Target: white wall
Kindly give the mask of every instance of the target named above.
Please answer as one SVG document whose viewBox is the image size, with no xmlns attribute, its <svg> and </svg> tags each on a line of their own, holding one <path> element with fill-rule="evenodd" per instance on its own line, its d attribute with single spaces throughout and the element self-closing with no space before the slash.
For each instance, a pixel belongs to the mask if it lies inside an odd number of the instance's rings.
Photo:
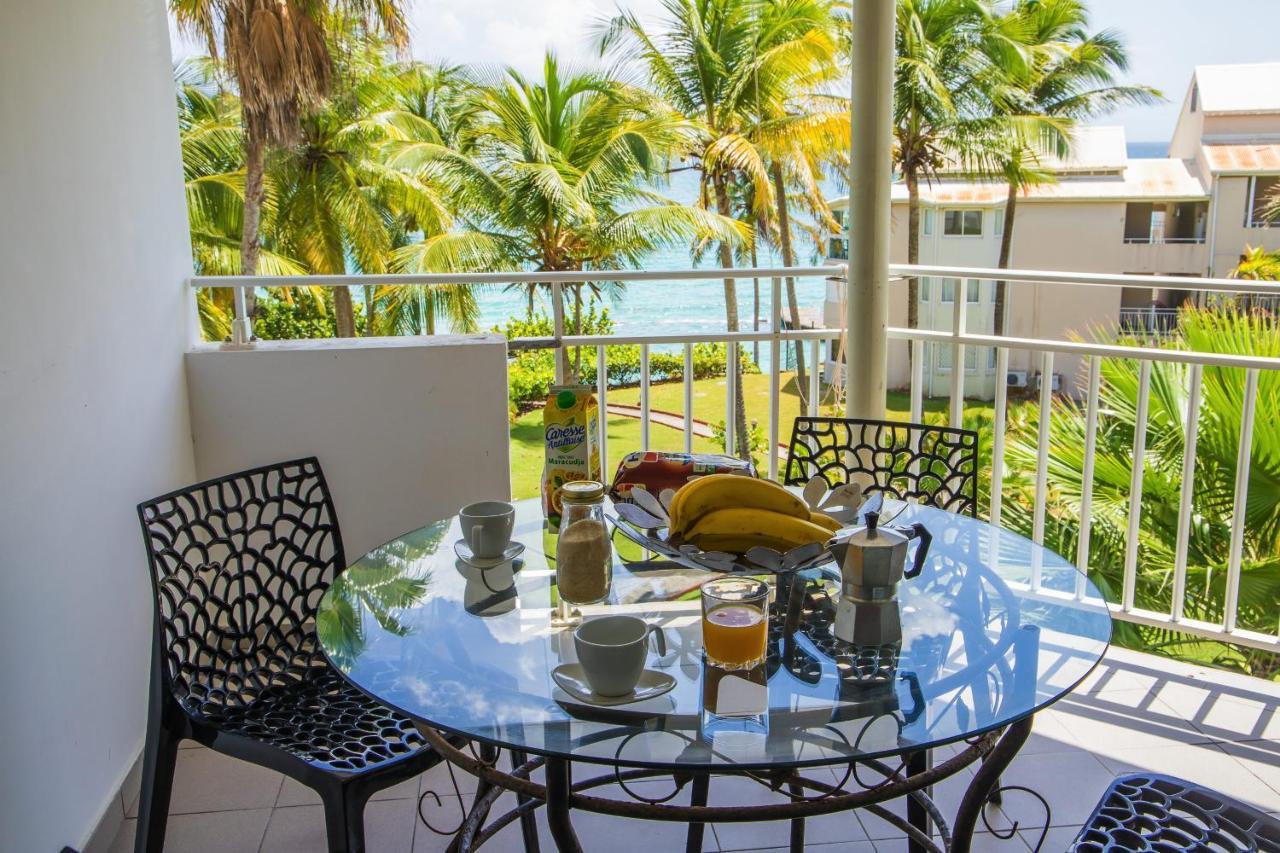
<svg viewBox="0 0 1280 853">
<path fill-rule="evenodd" d="M 481 499 L 506 498 L 510 495 L 508 406 L 505 340 L 497 334 L 422 338 L 380 338 L 344 341 L 263 343 L 248 351 L 205 345 L 186 356 L 197 467 L 202 479 L 266 463 L 311 455 L 319 457 L 332 490 L 349 560 L 392 537 L 454 513 L 463 504 Z"/>
<path fill-rule="evenodd" d="M 44 1 L 0 6 L 0 435 L 0 756 L 0 850 L 41 852 L 82 845 L 102 815 L 119 823 L 119 784 L 139 751 L 143 737 L 152 606 L 135 503 L 190 480 L 194 472 L 182 362 L 190 302 L 182 281 L 191 271 L 164 0 Z"/>
</svg>

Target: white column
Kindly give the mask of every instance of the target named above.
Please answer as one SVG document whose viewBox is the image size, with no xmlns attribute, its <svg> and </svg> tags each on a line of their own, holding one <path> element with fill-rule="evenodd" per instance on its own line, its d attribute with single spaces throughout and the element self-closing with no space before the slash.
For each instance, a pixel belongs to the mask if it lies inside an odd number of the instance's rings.
<svg viewBox="0 0 1280 853">
<path fill-rule="evenodd" d="M 853 0 L 853 36 L 850 197 L 848 223 L 849 251 L 845 321 L 848 335 L 845 377 L 846 413 L 849 417 L 884 418 L 885 410 L 891 199 L 891 163 L 892 141 L 891 114 L 894 65 L 894 25 L 895 3 L 890 0 Z"/>
</svg>

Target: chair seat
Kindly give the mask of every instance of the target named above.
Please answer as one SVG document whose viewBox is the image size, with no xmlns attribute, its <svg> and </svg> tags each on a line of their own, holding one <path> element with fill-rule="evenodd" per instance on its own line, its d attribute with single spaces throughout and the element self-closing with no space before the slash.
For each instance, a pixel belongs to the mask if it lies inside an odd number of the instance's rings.
<svg viewBox="0 0 1280 853">
<path fill-rule="evenodd" d="M 244 736 L 280 749 L 318 768 L 340 772 L 359 772 L 382 763 L 407 756 L 427 745 L 409 718 L 372 699 L 351 685 L 330 667 L 314 667 L 314 675 L 287 688 L 278 688 L 265 693 L 249 707 L 223 709 L 214 716 L 200 715 L 196 720 L 220 731 Z"/>
<path fill-rule="evenodd" d="M 1100 853 L 1114 851 L 1129 853 L 1176 853 L 1180 851 L 1214 851 L 1224 853 L 1280 853 L 1280 820 L 1210 789 L 1177 778 L 1153 774 L 1132 774 L 1117 778 L 1107 790 L 1070 849 L 1071 853 Z"/>
</svg>

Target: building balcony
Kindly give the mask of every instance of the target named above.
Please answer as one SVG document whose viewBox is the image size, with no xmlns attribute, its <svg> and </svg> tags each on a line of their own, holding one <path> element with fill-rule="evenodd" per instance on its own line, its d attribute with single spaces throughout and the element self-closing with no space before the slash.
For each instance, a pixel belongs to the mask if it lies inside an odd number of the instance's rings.
<svg viewBox="0 0 1280 853">
<path fill-rule="evenodd" d="M 1196 276 L 1203 275 L 1208 266 L 1208 252 L 1204 238 L 1153 238 L 1149 237 L 1126 238 L 1118 262 L 1122 264 L 1125 271 L 1131 273 L 1171 274 Z"/>
</svg>

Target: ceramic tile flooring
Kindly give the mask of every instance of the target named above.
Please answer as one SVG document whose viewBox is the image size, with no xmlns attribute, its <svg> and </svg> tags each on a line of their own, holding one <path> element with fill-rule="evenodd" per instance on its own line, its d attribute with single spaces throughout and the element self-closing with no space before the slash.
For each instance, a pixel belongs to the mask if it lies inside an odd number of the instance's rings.
<svg viewBox="0 0 1280 853">
<path fill-rule="evenodd" d="M 1206 785 L 1280 815 L 1280 684 L 1188 665 L 1124 650 L 1112 650 L 1101 666 L 1077 690 L 1036 718 L 1034 734 L 1006 775 L 1005 783 L 1032 787 L 1048 799 L 1054 811 L 1047 829 L 1041 808 L 1024 795 L 1009 793 L 1001 809 L 989 808 L 989 820 L 997 830 L 1018 821 L 1020 830 L 1008 842 L 986 833 L 976 840 L 975 851 L 1023 851 L 1035 848 L 1043 831 L 1045 851 L 1063 851 L 1113 776 L 1136 769 L 1176 775 Z M 181 750 L 171 807 L 167 849 L 192 853 L 311 853 L 325 850 L 323 814 L 313 793 L 279 774 L 217 755 L 201 747 Z M 423 777 L 384 791 L 369 803 L 365 818 L 370 853 L 436 853 L 448 844 L 418 821 L 418 799 L 423 790 L 453 790 L 441 767 Z M 662 853 L 684 849 L 683 826 L 630 822 L 579 813 L 574 820 L 585 851 Z M 906 849 L 905 839 L 887 823 L 871 816 L 835 815 L 809 821 L 806 848 L 817 853 L 881 853 Z M 789 835 L 785 822 L 748 825 L 718 825 L 706 834 L 706 850 L 784 850 Z M 712 802 L 768 802 L 772 794 L 749 780 L 713 779 Z M 510 853 L 524 849 L 514 826 L 501 833 L 483 850 Z M 954 813 L 964 779 L 942 785 L 935 795 L 945 813 Z M 133 803 L 111 851 L 131 851 L 137 803 Z M 441 808 L 428 810 L 442 826 L 458 819 L 458 797 L 445 796 Z M 540 820 L 543 850 L 554 850 L 544 823 Z M 458 774 L 465 795 L 470 777 Z"/>
</svg>

